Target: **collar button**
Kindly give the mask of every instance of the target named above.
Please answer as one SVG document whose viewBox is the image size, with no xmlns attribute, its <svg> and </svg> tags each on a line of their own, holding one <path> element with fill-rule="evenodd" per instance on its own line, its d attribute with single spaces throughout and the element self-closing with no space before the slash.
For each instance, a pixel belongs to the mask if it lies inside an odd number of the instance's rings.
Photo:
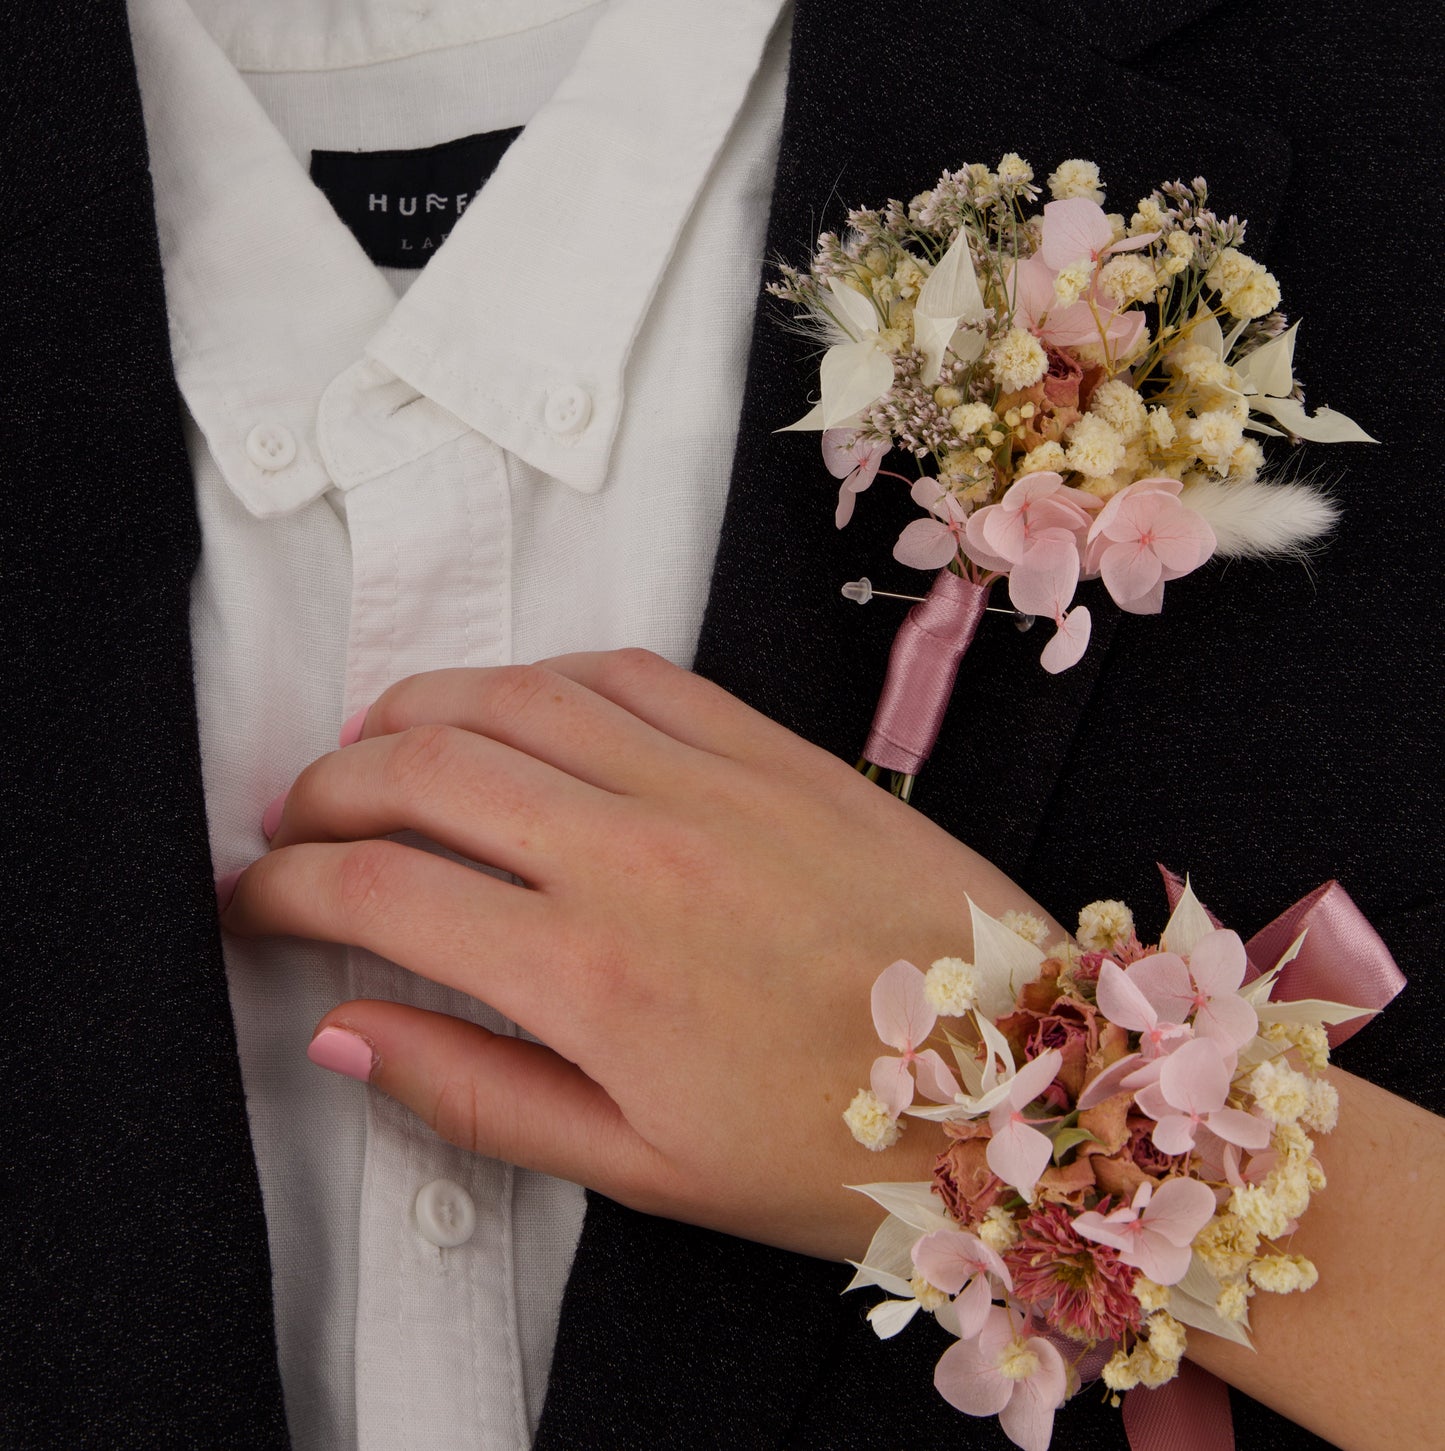
<svg viewBox="0 0 1445 1451">
<path fill-rule="evenodd" d="M 547 395 L 544 413 L 545 422 L 549 430 L 558 435 L 569 435 L 577 433 L 586 427 L 591 415 L 592 401 L 588 392 L 576 385 L 565 385 L 552 389 Z"/>
<path fill-rule="evenodd" d="M 293 462 L 297 455 L 297 443 L 292 433 L 285 427 L 273 424 L 260 424 L 253 428 L 246 439 L 245 447 L 248 458 L 259 468 L 267 472 L 275 472 L 285 468 Z"/>
</svg>

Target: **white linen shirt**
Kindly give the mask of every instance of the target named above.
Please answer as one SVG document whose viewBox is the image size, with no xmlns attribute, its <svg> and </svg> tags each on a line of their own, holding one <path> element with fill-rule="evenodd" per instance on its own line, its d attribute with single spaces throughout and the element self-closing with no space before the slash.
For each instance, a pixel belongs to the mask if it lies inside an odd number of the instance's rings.
<svg viewBox="0 0 1445 1451">
<path fill-rule="evenodd" d="M 306 0 L 130 0 L 150 150 L 172 340 L 204 538 L 192 619 L 205 792 L 216 872 L 239 869 L 264 852 L 261 812 L 310 760 L 334 747 L 340 722 L 402 676 L 442 666 L 489 666 L 636 643 L 690 664 L 726 494 L 782 109 L 788 38 L 780 0 Z M 451 1148 L 390 1099 L 311 1066 L 305 1052 L 317 1018 L 350 997 L 396 999 L 517 1032 L 493 1010 L 360 951 L 304 941 L 226 942 L 227 971 L 271 1247 L 280 1362 L 292 1439 L 300 1451 L 508 1448 L 529 1445 L 541 1408 L 562 1292 L 582 1219 L 580 1189 Z M 526 127 L 423 272 L 407 275 L 376 269 L 305 172 L 311 149 L 411 149 L 518 124 Z M 472 1211 L 476 1225 L 459 1245 L 436 1227 Z"/>
</svg>

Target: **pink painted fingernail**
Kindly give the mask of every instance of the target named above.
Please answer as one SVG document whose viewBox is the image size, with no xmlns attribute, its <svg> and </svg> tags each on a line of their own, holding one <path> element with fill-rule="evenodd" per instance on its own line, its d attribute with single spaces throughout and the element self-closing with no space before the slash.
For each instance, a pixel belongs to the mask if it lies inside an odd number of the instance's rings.
<svg viewBox="0 0 1445 1451">
<path fill-rule="evenodd" d="M 215 879 L 215 888 L 218 913 L 224 913 L 232 900 L 238 880 L 242 874 L 241 869 L 223 875 Z"/>
<path fill-rule="evenodd" d="M 364 1082 L 368 1081 L 373 1070 L 373 1056 L 371 1046 L 357 1035 L 338 1027 L 328 1026 L 315 1036 L 308 1047 L 307 1054 L 310 1060 L 323 1068 Z"/>
<path fill-rule="evenodd" d="M 369 710 L 369 706 L 356 712 L 344 723 L 341 729 L 338 742 L 339 747 L 344 748 L 354 743 L 360 739 Z"/>
<path fill-rule="evenodd" d="M 289 794 L 289 788 L 277 796 L 267 807 L 262 817 L 262 832 L 269 841 L 274 836 L 280 824 L 285 803 Z"/>
</svg>

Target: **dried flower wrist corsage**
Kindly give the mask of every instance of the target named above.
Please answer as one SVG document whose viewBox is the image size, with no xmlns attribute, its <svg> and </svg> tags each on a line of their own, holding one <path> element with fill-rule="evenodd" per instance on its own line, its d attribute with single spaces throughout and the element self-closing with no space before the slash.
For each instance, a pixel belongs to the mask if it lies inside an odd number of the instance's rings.
<svg viewBox="0 0 1445 1451">
<path fill-rule="evenodd" d="M 1175 906 L 1157 947 L 1142 945 L 1122 902 L 1095 902 L 1081 913 L 1078 942 L 1043 948 L 1044 924 L 1031 917 L 990 918 L 970 902 L 975 962 L 942 958 L 925 973 L 901 960 L 880 975 L 871 993 L 874 1025 L 893 1054 L 879 1058 L 843 1117 L 857 1141 L 876 1151 L 897 1141 L 905 1115 L 942 1123 L 950 1141 L 928 1182 L 855 1185 L 889 1212 L 848 1288 L 879 1286 L 892 1294 L 868 1313 L 877 1335 L 891 1338 L 925 1310 L 958 1339 L 938 1362 L 934 1385 L 961 1412 L 997 1416 L 1008 1437 L 1027 1451 L 1046 1451 L 1058 1406 L 1095 1379 L 1112 1399 L 1136 1386 L 1170 1403 L 1190 1327 L 1248 1344 L 1248 1301 L 1258 1291 L 1308 1290 L 1317 1272 L 1288 1242 L 1313 1193 L 1325 1186 L 1311 1137 L 1334 1128 L 1338 1095 L 1321 1076 L 1330 1050 L 1405 984 L 1388 951 L 1337 883 L 1327 884 L 1246 944 L 1211 918 L 1188 886 L 1165 874 Z M 1124 1413 L 1134 1451 L 1215 1444 L 1171 1439 L 1180 1426 L 1167 1415 L 1131 1418 Z M 1224 1388 L 1193 1367 L 1192 1401 Z M 1361 1007 L 1323 999 L 1321 990 L 1351 995 Z"/>
<path fill-rule="evenodd" d="M 1055 673 L 1079 661 L 1092 632 L 1089 609 L 1073 603 L 1078 582 L 1099 577 L 1118 608 L 1134 613 L 1158 613 L 1166 584 L 1212 558 L 1298 553 L 1325 533 L 1337 517 L 1332 503 L 1305 482 L 1266 479 L 1264 449 L 1250 434 L 1329 442 L 1373 440 L 1348 418 L 1324 408 L 1307 413 L 1292 368 L 1296 326 L 1287 327 L 1275 278 L 1240 250 L 1246 223 L 1209 211 L 1204 179 L 1167 184 L 1139 202 L 1130 219 L 1105 213 L 1097 167 L 1084 160 L 1065 161 L 1047 180 L 1054 199 L 1037 212 L 1032 168 L 1010 153 L 992 170 L 978 164 L 950 173 L 909 203 L 849 212 L 846 234 L 823 233 L 807 271 L 785 265 L 769 291 L 799 308 L 804 333 L 827 344 L 820 367 L 820 402 L 791 429 L 821 430 L 824 464 L 840 482 L 835 523 L 848 524 L 858 495 L 879 478 L 901 481 L 925 514 L 902 530 L 893 554 L 900 563 L 937 574 L 932 588 L 900 631 L 861 766 L 905 796 L 933 745 L 958 667 L 1001 579 L 1022 625 L 1039 616 L 1056 626 L 1040 662 Z M 894 446 L 915 457 L 918 479 L 881 468 Z M 843 586 L 848 597 L 865 603 L 875 593 L 866 579 Z"/>
</svg>

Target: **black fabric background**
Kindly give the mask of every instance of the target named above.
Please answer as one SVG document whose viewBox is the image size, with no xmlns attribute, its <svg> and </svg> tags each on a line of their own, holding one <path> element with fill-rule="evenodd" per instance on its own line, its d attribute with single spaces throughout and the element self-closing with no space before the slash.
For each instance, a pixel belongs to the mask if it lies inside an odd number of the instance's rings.
<svg viewBox="0 0 1445 1451">
<path fill-rule="evenodd" d="M 1386 443 L 1306 453 L 1346 507 L 1345 527 L 1313 566 L 1214 565 L 1168 588 L 1162 617 L 1124 617 L 1094 598 L 1096 639 L 1082 667 L 1055 679 L 1037 669 L 1038 637 L 986 629 L 968 659 L 938 752 L 919 785 L 919 807 L 993 858 L 1060 914 L 1098 895 L 1125 895 L 1152 929 L 1164 919 L 1153 861 L 1190 871 L 1204 899 L 1246 934 L 1324 879 L 1338 875 L 1381 931 L 1412 981 L 1395 1006 L 1339 1054 L 1341 1063 L 1440 1111 L 1441 909 L 1435 334 L 1441 314 L 1438 115 L 1431 101 L 1445 34 L 1436 5 L 1398 5 L 1379 23 L 1340 3 L 922 5 L 800 2 L 769 248 L 798 262 L 844 206 L 922 190 L 943 167 L 1019 149 L 1044 173 L 1067 155 L 1098 159 L 1118 207 L 1166 176 L 1205 172 L 1221 207 L 1252 218 L 1250 249 L 1267 259 L 1302 327 L 1297 362 L 1311 399 L 1349 412 Z M 169 356 L 139 109 L 119 1 L 53 10 L 0 0 L 0 195 L 11 223 L 0 247 L 0 570 L 5 672 L 0 997 L 0 1445 L 7 1447 L 278 1447 L 286 1444 L 273 1341 L 265 1235 L 214 923 L 190 675 L 187 588 L 198 540 Z M 594 1196 L 566 1300 L 541 1447 L 1003 1447 L 996 1424 L 959 1418 L 930 1391 L 931 1367 L 946 1341 L 926 1324 L 880 1346 L 838 1268 L 633 1214 Z M 856 755 L 898 617 L 839 600 L 838 584 L 867 572 L 880 587 L 911 587 L 919 577 L 884 561 L 909 509 L 875 486 L 839 535 L 815 438 L 771 432 L 799 412 L 814 370 L 767 301 L 760 306 L 730 502 L 698 667 L 830 750 Z M 1122 1447 L 1118 1416 L 1088 1395 L 1058 1419 L 1056 1448 Z M 1236 1397 L 1241 1448 L 1304 1448 L 1318 1441 Z"/>
</svg>

